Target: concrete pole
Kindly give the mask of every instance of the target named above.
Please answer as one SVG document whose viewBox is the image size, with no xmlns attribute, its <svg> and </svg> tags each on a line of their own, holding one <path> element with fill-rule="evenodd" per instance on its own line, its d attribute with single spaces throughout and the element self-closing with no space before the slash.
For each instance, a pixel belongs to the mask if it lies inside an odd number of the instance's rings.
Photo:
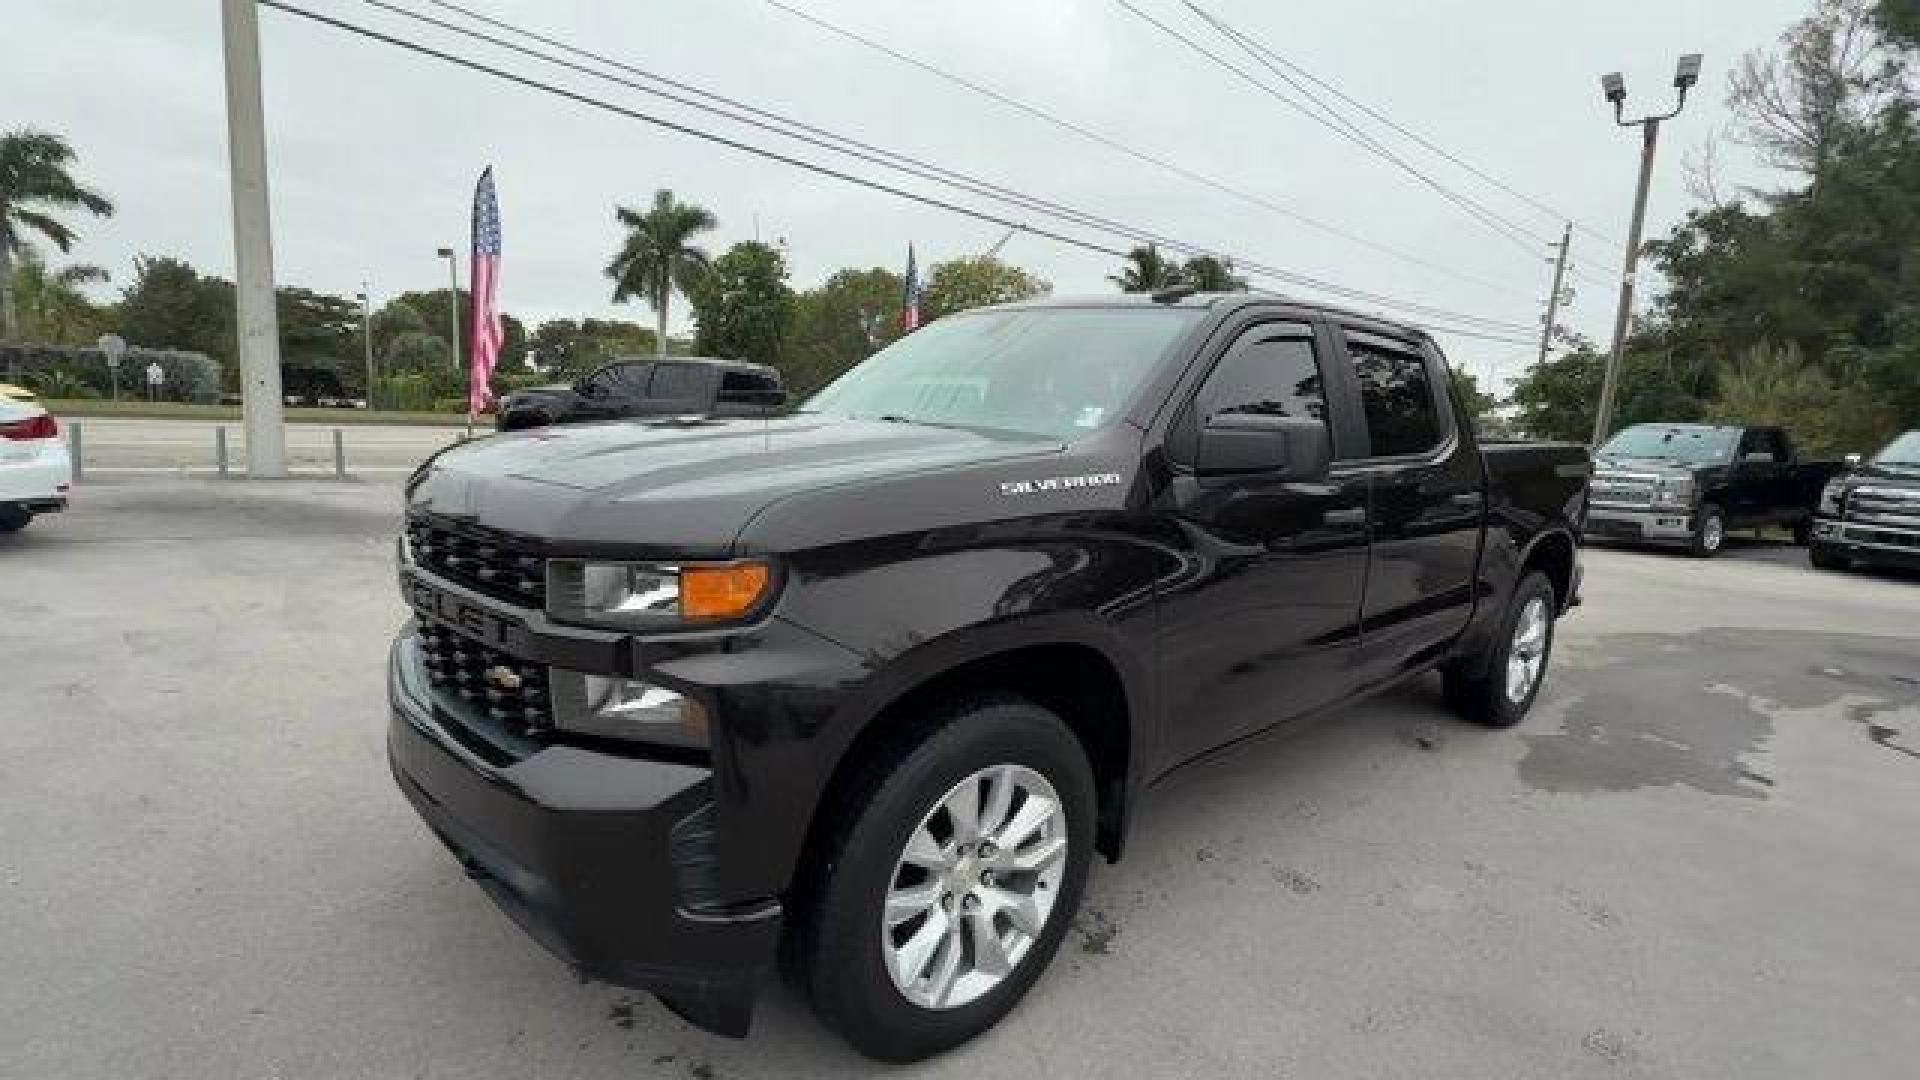
<svg viewBox="0 0 1920 1080">
<path fill-rule="evenodd" d="M 269 198 L 255 0 L 221 0 L 236 272 L 236 323 L 248 474 L 255 478 L 281 478 L 287 475 L 282 389 L 272 259 Z"/>
<path fill-rule="evenodd" d="M 1623 269 L 1612 347 L 1605 372 L 1600 403 L 1595 418 L 1592 446 L 1598 448 L 1610 434 L 1620 369 L 1630 325 L 1630 317 L 1646 206 L 1657 142 L 1660 118 L 1650 118 L 1641 122 L 1643 133 L 1643 147 L 1635 199 Z"/>
<path fill-rule="evenodd" d="M 375 369 L 372 338 L 370 288 L 364 280 L 360 297 L 363 304 L 363 339 L 365 354 L 366 378 L 366 408 L 371 413 L 375 408 Z"/>
<path fill-rule="evenodd" d="M 1558 252 L 1541 339 L 1538 362 L 1543 365 L 1546 361 L 1562 292 L 1564 277 L 1570 246 L 1571 222 L 1564 227 L 1562 239 L 1557 246 Z"/>
</svg>

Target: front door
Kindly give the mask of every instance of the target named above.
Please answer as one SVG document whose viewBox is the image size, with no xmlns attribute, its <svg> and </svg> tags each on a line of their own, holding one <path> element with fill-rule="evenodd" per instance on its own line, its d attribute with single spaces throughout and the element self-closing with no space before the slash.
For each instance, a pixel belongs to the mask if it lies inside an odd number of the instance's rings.
<svg viewBox="0 0 1920 1080">
<path fill-rule="evenodd" d="M 1344 351 L 1358 386 L 1367 431 L 1368 455 L 1360 465 L 1370 480 L 1373 542 L 1361 622 L 1368 681 L 1386 680 L 1438 657 L 1465 627 L 1471 617 L 1484 514 L 1484 467 L 1477 446 L 1452 409 L 1444 364 L 1436 353 L 1418 343 L 1344 328 Z"/>
<path fill-rule="evenodd" d="M 1165 499 L 1185 539 L 1188 570 L 1161 592 L 1161 666 L 1168 720 L 1161 745 L 1166 766 L 1336 699 L 1352 685 L 1362 584 L 1367 566 L 1366 479 L 1336 471 L 1324 482 L 1290 482 L 1256 474 L 1200 478 L 1187 469 L 1205 418 L 1227 411 L 1316 418 L 1329 424 L 1337 455 L 1349 418 L 1329 412 L 1323 367 L 1328 343 L 1324 330 L 1300 322 L 1257 322 L 1238 333 L 1167 432 L 1168 457 L 1175 471 Z"/>
</svg>

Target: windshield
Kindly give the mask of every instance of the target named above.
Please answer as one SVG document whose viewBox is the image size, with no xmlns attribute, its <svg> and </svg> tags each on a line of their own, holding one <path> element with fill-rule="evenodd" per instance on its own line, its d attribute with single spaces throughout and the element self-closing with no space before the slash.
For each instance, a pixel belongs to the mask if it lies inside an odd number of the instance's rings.
<svg viewBox="0 0 1920 1080">
<path fill-rule="evenodd" d="M 1601 447 L 1598 456 L 1669 460 L 1689 465 L 1721 463 L 1729 460 L 1739 435 L 1739 429 L 1689 426 L 1638 425 L 1619 432 Z"/>
<path fill-rule="evenodd" d="M 1872 460 L 1872 464 L 1879 466 L 1888 466 L 1920 469 L 1920 429 L 1904 433 L 1885 446 Z"/>
<path fill-rule="evenodd" d="M 806 410 L 864 418 L 980 429 L 1069 441 L 1105 425 L 1118 415 L 1176 339 L 1203 314 L 1198 308 L 1112 308 L 1043 308 L 984 312 L 943 318 L 893 343 L 829 385 L 807 403 Z"/>
</svg>

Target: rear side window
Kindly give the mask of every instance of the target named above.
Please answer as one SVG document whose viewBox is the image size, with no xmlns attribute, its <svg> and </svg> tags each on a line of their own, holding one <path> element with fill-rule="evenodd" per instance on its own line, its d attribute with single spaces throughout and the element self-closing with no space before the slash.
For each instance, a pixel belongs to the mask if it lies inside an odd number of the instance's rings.
<svg viewBox="0 0 1920 1080">
<path fill-rule="evenodd" d="M 1262 335 L 1257 329 L 1240 338 L 1216 367 L 1198 397 L 1200 420 L 1223 413 L 1247 413 L 1326 420 L 1327 412 L 1323 385 L 1310 340 L 1306 337 Z"/>
<path fill-rule="evenodd" d="M 696 399 L 703 396 L 707 385 L 708 372 L 701 367 L 689 364 L 664 364 L 656 366 L 648 392 L 649 397 L 669 400 Z"/>
<path fill-rule="evenodd" d="M 1439 444 L 1443 431 L 1428 366 L 1418 353 L 1393 349 L 1349 337 L 1348 350 L 1358 382 L 1371 441 L 1371 455 L 1378 457 L 1409 455 L 1429 451 Z"/>
</svg>

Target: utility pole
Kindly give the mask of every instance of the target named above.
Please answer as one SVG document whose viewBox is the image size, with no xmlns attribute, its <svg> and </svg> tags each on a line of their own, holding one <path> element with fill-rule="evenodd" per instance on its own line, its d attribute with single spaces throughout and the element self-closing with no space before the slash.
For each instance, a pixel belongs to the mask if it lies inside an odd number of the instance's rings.
<svg viewBox="0 0 1920 1080">
<path fill-rule="evenodd" d="M 281 478 L 287 475 L 282 389 L 273 270 L 257 18 L 255 0 L 221 0 L 235 264 L 236 325 L 248 472 L 253 478 Z"/>
<path fill-rule="evenodd" d="M 1598 448 L 1610 434 L 1618 381 L 1628 334 L 1646 204 L 1661 122 L 1677 116 L 1684 107 L 1688 90 L 1697 83 L 1702 59 L 1700 54 L 1685 54 L 1679 59 L 1673 84 L 1678 92 L 1675 108 L 1664 114 L 1648 116 L 1636 121 L 1626 121 L 1621 116 L 1626 96 L 1624 81 L 1618 72 L 1603 76 L 1602 83 L 1606 100 L 1612 105 L 1618 127 L 1641 127 L 1643 139 L 1639 173 L 1623 268 L 1611 350 L 1604 376 L 1599 406 L 1596 413 L 1592 445 Z"/>
<path fill-rule="evenodd" d="M 366 375 L 366 406 L 369 413 L 375 410 L 375 370 L 371 326 L 370 285 L 364 281 L 359 296 L 363 306 L 363 335 Z"/>
<path fill-rule="evenodd" d="M 1561 241 L 1555 246 L 1558 251 L 1541 339 L 1538 361 L 1542 365 L 1546 361 L 1561 299 L 1565 271 L 1568 257 L 1572 224 L 1568 222 L 1565 227 Z"/>
</svg>

